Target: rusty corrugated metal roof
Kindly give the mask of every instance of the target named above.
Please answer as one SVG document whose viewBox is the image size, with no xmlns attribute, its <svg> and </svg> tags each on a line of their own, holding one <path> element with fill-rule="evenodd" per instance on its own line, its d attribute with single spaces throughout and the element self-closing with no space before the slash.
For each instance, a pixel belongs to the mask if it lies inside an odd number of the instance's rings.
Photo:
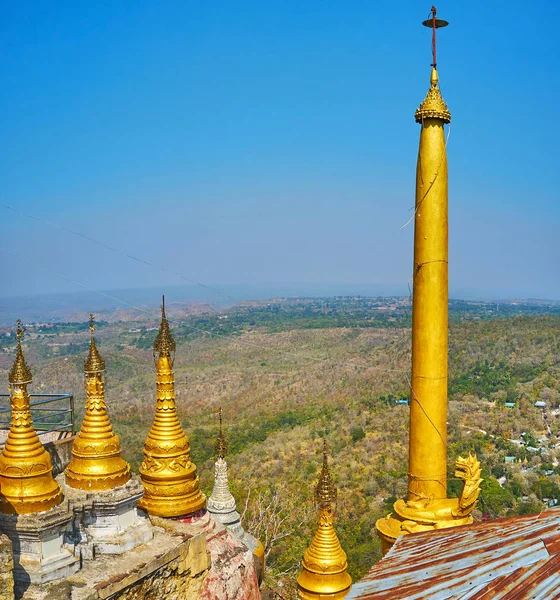
<svg viewBox="0 0 560 600">
<path fill-rule="evenodd" d="M 472 599 L 498 599 L 517 600 L 529 598 L 547 600 L 560 599 L 560 509 L 551 509 L 535 515 L 526 515 L 438 531 L 405 535 L 399 538 L 388 554 L 372 568 L 366 577 L 353 586 L 346 599 L 398 600 L 443 599 L 463 600 Z"/>
</svg>

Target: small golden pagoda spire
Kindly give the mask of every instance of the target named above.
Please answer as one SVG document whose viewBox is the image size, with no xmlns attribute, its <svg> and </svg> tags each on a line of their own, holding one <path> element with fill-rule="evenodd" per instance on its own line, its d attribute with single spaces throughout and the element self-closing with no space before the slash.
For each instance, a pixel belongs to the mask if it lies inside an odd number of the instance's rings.
<svg viewBox="0 0 560 600">
<path fill-rule="evenodd" d="M 444 125 L 450 122 L 451 115 L 440 93 L 436 68 L 436 30 L 449 24 L 445 21 L 436 18 L 436 8 L 432 7 L 432 17 L 422 24 L 432 29 L 432 48 L 433 58 L 429 92 L 415 114 L 415 119 L 421 126 L 416 176 L 412 326 L 412 356 L 409 445 L 408 494 L 406 499 L 398 499 L 393 506 L 394 512 L 377 521 L 376 527 L 381 540 L 382 550 L 385 554 L 400 535 L 473 523 L 472 511 L 480 493 L 480 465 L 474 454 L 457 458 L 454 475 L 465 482 L 459 498 L 447 498 L 447 425 L 448 391 L 448 171 Z"/>
<path fill-rule="evenodd" d="M 424 100 L 415 113 L 415 119 L 417 123 L 422 123 L 424 119 L 432 118 L 439 119 L 444 123 L 449 124 L 451 120 L 451 114 L 441 94 L 438 82 L 438 73 L 434 66 L 431 73 L 430 82 L 431 86 Z"/>
<path fill-rule="evenodd" d="M 27 391 L 27 385 L 32 381 L 32 374 L 25 360 L 21 344 L 21 339 L 25 330 L 18 319 L 16 332 L 17 340 L 17 349 L 15 362 L 9 374 L 11 410 L 12 414 L 11 425 L 6 443 L 0 455 L 0 512 L 24 514 L 46 511 L 62 502 L 62 493 L 58 483 L 52 478 L 52 466 L 50 457 L 39 440 L 33 427 L 30 406 L 30 397 Z"/>
<path fill-rule="evenodd" d="M 328 465 L 326 439 L 323 446 L 323 465 L 315 493 L 315 498 L 320 511 L 318 529 L 303 557 L 302 568 L 297 580 L 298 596 L 299 600 L 336 600 L 344 598 L 349 592 L 352 582 L 351 578 L 347 571 L 347 557 L 340 544 L 333 525 L 334 516 L 337 494 Z"/>
<path fill-rule="evenodd" d="M 89 353 L 85 363 L 86 411 L 80 431 L 72 446 L 72 459 L 65 471 L 66 484 L 71 487 L 84 490 L 98 491 L 111 489 L 127 482 L 130 478 L 130 466 L 122 457 L 119 437 L 114 433 L 106 410 L 103 375 L 105 363 L 97 348 L 94 335 L 95 328 L 93 315 L 90 315 L 89 327 L 91 332 Z"/>
<path fill-rule="evenodd" d="M 157 373 L 157 382 L 156 405 L 154 422 L 144 445 L 144 459 L 140 468 L 140 475 L 144 488 L 144 495 L 138 505 L 152 515 L 164 517 L 175 517 L 190 514 L 204 508 L 206 499 L 200 490 L 196 468 L 190 457 L 190 445 L 178 419 L 175 401 L 173 363 L 172 355 L 175 351 L 175 344 L 165 312 L 165 307 L 163 298 L 161 325 L 153 347 L 154 357 Z"/>
</svg>

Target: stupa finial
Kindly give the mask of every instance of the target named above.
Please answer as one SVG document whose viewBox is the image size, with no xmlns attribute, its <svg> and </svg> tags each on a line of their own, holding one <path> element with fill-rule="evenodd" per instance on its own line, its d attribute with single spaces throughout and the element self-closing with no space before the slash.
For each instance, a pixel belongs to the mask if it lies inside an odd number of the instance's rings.
<svg viewBox="0 0 560 600">
<path fill-rule="evenodd" d="M 432 53 L 433 61 L 431 65 L 434 69 L 437 67 L 436 48 L 436 32 L 438 28 L 442 28 L 448 26 L 449 24 L 447 21 L 437 18 L 437 10 L 435 6 L 432 6 L 430 12 L 431 15 L 429 19 L 425 20 L 422 24 L 427 27 L 432 29 Z"/>
<path fill-rule="evenodd" d="M 223 432 L 222 413 L 222 407 L 220 406 L 218 410 L 219 420 L 219 431 L 215 447 L 217 457 L 223 459 L 227 451 L 227 442 Z"/>
<path fill-rule="evenodd" d="M 32 374 L 24 356 L 21 344 L 22 337 L 26 330 L 26 328 L 22 326 L 21 320 L 18 319 L 16 328 L 17 348 L 15 361 L 9 374 L 9 384 L 21 385 L 30 383 L 32 380 Z"/>
<path fill-rule="evenodd" d="M 162 295 L 161 314 L 161 321 L 159 331 L 156 337 L 153 348 L 154 357 L 155 359 L 158 354 L 160 357 L 164 355 L 171 356 L 171 353 L 174 353 L 176 349 L 176 344 L 171 332 L 168 320 L 166 316 L 165 307 L 165 299 Z"/>
<path fill-rule="evenodd" d="M 95 330 L 94 315 L 90 314 L 89 327 L 91 334 L 89 353 L 84 365 L 84 367 L 86 374 L 91 373 L 102 373 L 105 369 L 105 362 L 97 348 L 94 335 Z"/>
<path fill-rule="evenodd" d="M 315 493 L 315 498 L 317 503 L 320 508 L 332 507 L 332 505 L 336 503 L 337 493 L 328 465 L 328 447 L 326 437 L 323 442 L 323 460 L 322 467 Z"/>
<path fill-rule="evenodd" d="M 425 118 L 436 118 L 441 119 L 446 123 L 450 123 L 451 115 L 439 89 L 437 68 L 436 43 L 436 32 L 438 28 L 442 28 L 448 26 L 449 22 L 436 18 L 437 10 L 433 5 L 431 11 L 431 17 L 421 23 L 425 26 L 432 29 L 432 54 L 433 62 L 431 63 L 432 69 L 430 80 L 430 88 L 424 100 L 415 113 L 415 118 L 418 123 L 422 123 Z"/>
</svg>

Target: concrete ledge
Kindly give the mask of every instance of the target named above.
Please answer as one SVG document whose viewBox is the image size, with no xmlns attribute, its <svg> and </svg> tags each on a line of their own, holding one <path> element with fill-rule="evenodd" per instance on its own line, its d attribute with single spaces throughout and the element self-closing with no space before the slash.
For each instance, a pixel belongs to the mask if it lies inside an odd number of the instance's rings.
<svg viewBox="0 0 560 600">
<path fill-rule="evenodd" d="M 81 570 L 64 580 L 40 586 L 30 586 L 23 596 L 21 600 L 129 600 L 147 597 L 155 597 L 168 600 L 197 598 L 199 589 L 210 566 L 205 537 L 202 533 L 192 537 L 170 533 L 160 528 L 154 528 L 155 534 L 152 540 L 124 554 L 116 556 L 99 556 L 93 561 L 84 561 Z"/>
</svg>

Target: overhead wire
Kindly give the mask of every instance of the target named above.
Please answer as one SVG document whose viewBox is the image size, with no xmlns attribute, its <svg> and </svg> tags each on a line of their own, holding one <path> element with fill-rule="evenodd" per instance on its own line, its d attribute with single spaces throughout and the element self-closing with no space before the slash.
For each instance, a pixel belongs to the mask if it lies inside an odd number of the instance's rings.
<svg viewBox="0 0 560 600">
<path fill-rule="evenodd" d="M 151 262 L 118 249 L 111 245 L 96 239 L 90 236 L 61 225 L 38 216 L 23 212 L 1 201 L 0 206 L 17 214 L 58 229 L 65 232 L 86 240 L 141 264 L 143 264 L 157 270 L 174 275 L 187 282 L 205 289 L 213 293 L 225 297 L 237 303 L 238 299 L 213 287 L 191 278 L 179 272 Z"/>
<path fill-rule="evenodd" d="M 210 336 L 229 340 L 239 344 L 256 348 L 262 350 L 270 351 L 297 359 L 302 358 L 309 361 L 327 363 L 333 365 L 346 365 L 376 370 L 384 372 L 395 372 L 402 373 L 407 371 L 400 369 L 389 369 L 375 366 L 363 365 L 349 361 L 337 361 L 327 358 L 329 357 L 321 358 L 298 354 L 281 349 L 273 348 L 235 337 L 203 329 L 185 321 L 171 318 L 168 318 L 169 322 L 189 328 L 193 330 Z M 86 290 L 104 297 L 132 309 L 153 317 L 157 316 L 155 312 L 138 306 L 71 278 L 65 275 L 49 269 L 39 264 L 14 253 L 6 248 L 0 246 L 0 251 L 47 274 L 60 278 L 65 281 L 80 287 Z"/>
<path fill-rule="evenodd" d="M 232 296 L 232 295 L 222 291 L 215 287 L 201 282 L 180 272 L 157 264 L 134 255 L 105 242 L 99 240 L 91 236 L 36 215 L 24 212 L 4 202 L 0 201 L 0 206 L 19 215 L 49 226 L 81 238 L 138 263 L 152 268 L 161 272 L 168 273 L 177 277 L 187 282 L 200 287 L 235 303 L 239 302 L 241 298 Z M 271 287 L 280 297 L 284 297 L 284 292 L 278 288 Z"/>
<path fill-rule="evenodd" d="M 431 188 L 437 179 L 439 172 L 439 170 L 446 154 L 444 154 L 436 171 L 434 178 L 430 184 L 428 188 L 422 197 L 419 201 L 415 203 L 415 206 L 408 210 L 413 211 L 412 215 L 406 223 L 399 228 L 402 229 L 406 228 L 412 221 L 420 208 L 423 201 L 429 192 Z M 445 142 L 445 147 L 446 151 L 449 142 L 451 127 L 449 122 L 447 136 Z"/>
</svg>

